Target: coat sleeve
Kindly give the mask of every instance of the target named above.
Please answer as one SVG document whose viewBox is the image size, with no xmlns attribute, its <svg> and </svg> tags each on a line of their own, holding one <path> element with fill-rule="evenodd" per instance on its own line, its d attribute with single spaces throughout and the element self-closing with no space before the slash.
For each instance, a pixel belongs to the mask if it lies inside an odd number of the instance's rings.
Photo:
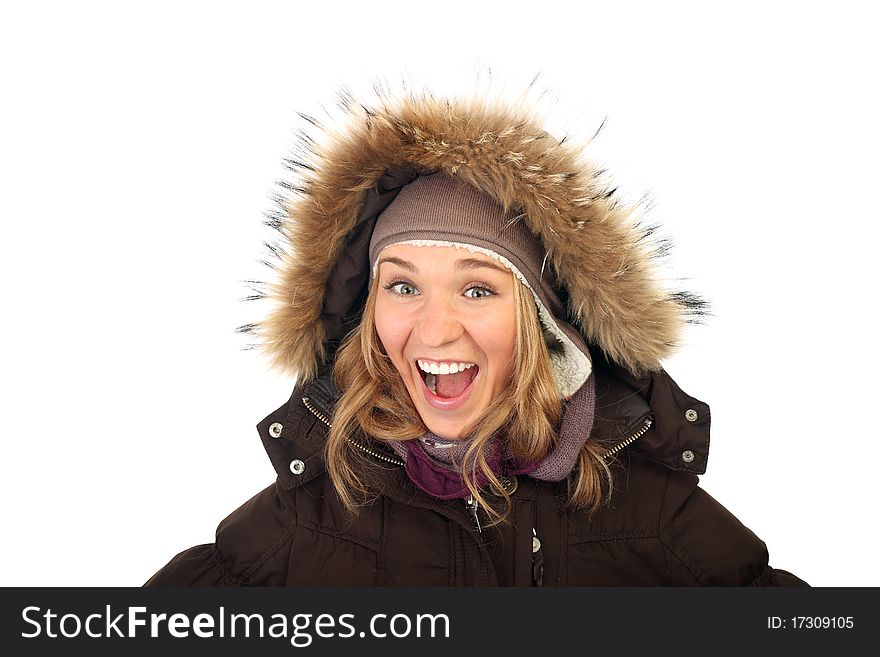
<svg viewBox="0 0 880 657">
<path fill-rule="evenodd" d="M 723 506 L 697 485 L 699 481 L 697 475 L 681 472 L 670 472 L 661 518 L 660 535 L 664 550 L 670 585 L 735 586 L 810 586 L 805 582 L 788 571 L 770 567 L 767 546 Z"/>
<path fill-rule="evenodd" d="M 167 564 L 152 576 L 143 586 L 147 587 L 162 586 L 196 587 L 201 586 L 223 586 L 227 579 L 222 566 L 216 554 L 216 544 L 204 544 L 190 548 L 179 553 Z"/>
</svg>

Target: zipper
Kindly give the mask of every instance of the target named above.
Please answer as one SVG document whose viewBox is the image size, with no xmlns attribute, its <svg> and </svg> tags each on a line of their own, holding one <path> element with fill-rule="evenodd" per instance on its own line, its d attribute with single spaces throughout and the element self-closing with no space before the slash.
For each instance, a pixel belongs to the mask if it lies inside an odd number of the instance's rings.
<svg viewBox="0 0 880 657">
<path fill-rule="evenodd" d="M 601 458 L 605 460 L 613 456 L 618 452 L 645 434 L 652 425 L 653 421 L 653 417 L 649 416 L 645 418 L 643 426 L 631 436 L 606 452 Z"/>
<path fill-rule="evenodd" d="M 464 500 L 465 506 L 470 513 L 479 534 L 482 535 L 481 526 L 479 519 L 478 510 L 479 503 L 472 494 L 466 499 Z"/>
<path fill-rule="evenodd" d="M 481 525 L 479 518 L 479 503 L 472 494 L 463 501 L 474 522 L 475 527 L 480 535 L 482 534 Z M 518 488 L 518 479 L 514 476 L 502 476 L 500 479 L 502 489 L 510 495 Z"/>
<path fill-rule="evenodd" d="M 382 461 L 399 466 L 404 466 L 405 462 L 398 458 L 376 452 L 368 448 L 347 436 L 348 442 L 356 448 Z M 313 414 L 330 428 L 332 428 L 332 424 L 323 413 L 316 409 L 307 396 L 302 396 L 303 403 Z"/>
</svg>

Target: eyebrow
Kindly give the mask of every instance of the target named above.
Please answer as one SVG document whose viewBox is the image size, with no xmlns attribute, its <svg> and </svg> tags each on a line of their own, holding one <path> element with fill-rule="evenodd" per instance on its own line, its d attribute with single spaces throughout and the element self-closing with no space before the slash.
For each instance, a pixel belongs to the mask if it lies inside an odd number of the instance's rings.
<svg viewBox="0 0 880 657">
<path fill-rule="evenodd" d="M 510 270 L 502 265 L 492 263 L 482 260 L 474 258 L 464 258 L 456 261 L 456 268 L 460 270 L 471 270 L 481 268 L 487 268 L 495 270 L 505 274 L 511 274 Z M 381 258 L 380 259 L 377 266 L 385 262 L 397 265 L 404 269 L 414 273 L 418 271 L 414 264 L 406 260 L 397 257 L 390 256 Z"/>
</svg>

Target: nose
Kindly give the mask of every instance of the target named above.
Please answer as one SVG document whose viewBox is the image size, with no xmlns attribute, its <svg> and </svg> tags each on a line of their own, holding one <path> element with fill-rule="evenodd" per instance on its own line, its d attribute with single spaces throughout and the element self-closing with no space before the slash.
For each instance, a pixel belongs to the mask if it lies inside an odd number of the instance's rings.
<svg viewBox="0 0 880 657">
<path fill-rule="evenodd" d="M 433 295 L 434 299 L 429 299 L 422 307 L 415 329 L 420 342 L 427 347 L 438 348 L 458 340 L 464 332 L 464 327 L 452 303 L 438 298 L 441 295 Z"/>
</svg>

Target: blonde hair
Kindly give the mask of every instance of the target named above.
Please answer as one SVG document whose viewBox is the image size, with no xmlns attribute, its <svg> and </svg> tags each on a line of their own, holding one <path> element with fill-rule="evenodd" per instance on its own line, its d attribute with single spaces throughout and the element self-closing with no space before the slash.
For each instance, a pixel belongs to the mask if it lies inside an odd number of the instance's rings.
<svg viewBox="0 0 880 657">
<path fill-rule="evenodd" d="M 379 284 L 376 276 L 367 298 L 360 323 L 342 342 L 336 354 L 333 372 L 334 380 L 342 395 L 336 405 L 326 447 L 326 459 L 329 475 L 344 506 L 351 512 L 375 498 L 377 492 L 370 482 L 377 464 L 356 447 L 366 436 L 381 443 L 410 440 L 423 436 L 428 430 L 413 403 L 402 379 L 383 347 L 375 326 L 375 302 Z M 505 520 L 510 510 L 510 497 L 486 461 L 484 447 L 498 431 L 507 438 L 509 454 L 521 459 L 536 460 L 545 456 L 558 442 L 556 427 L 562 417 L 563 407 L 550 360 L 550 351 L 562 348 L 541 326 L 532 293 L 514 276 L 514 294 L 516 310 L 516 341 L 514 359 L 514 374 L 485 413 L 460 434 L 472 439 L 463 459 L 461 475 L 469 491 L 490 517 L 490 525 Z M 586 510 L 592 515 L 606 500 L 602 484 L 607 482 L 608 498 L 613 486 L 611 470 L 603 459 L 605 449 L 588 439 L 568 480 L 569 506 Z M 497 503 L 491 503 L 476 485 L 478 471 L 488 482 Z"/>
</svg>

